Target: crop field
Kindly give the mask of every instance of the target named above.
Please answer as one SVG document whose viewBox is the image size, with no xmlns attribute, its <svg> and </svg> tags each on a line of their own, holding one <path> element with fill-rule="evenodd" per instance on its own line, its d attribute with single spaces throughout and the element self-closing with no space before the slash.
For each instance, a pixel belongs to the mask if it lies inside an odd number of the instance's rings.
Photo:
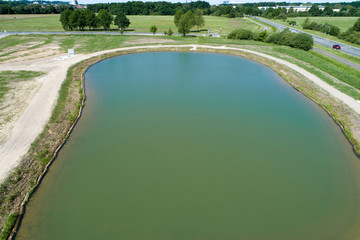
<svg viewBox="0 0 360 240">
<path fill-rule="evenodd" d="M 350 27 L 352 27 L 358 18 L 359 17 L 309 17 L 310 21 L 314 21 L 318 23 L 323 24 L 328 23 L 336 26 L 340 28 L 341 32 L 347 31 L 346 30 Z M 285 25 L 288 25 L 288 21 L 294 21 L 298 22 L 299 25 L 302 26 L 302 23 L 305 21 L 306 17 L 299 17 L 295 18 L 288 18 L 285 22 L 282 20 L 275 21 Z"/>
<path fill-rule="evenodd" d="M 60 14 L 44 15 L 34 15 L 0 15 L 0 31 L 64 31 L 59 20 Z M 220 27 L 223 33 L 227 33 L 236 28 L 241 28 L 255 31 L 262 30 L 260 26 L 245 19 L 237 18 L 231 18 L 208 16 L 204 16 L 205 20 L 205 26 L 201 27 L 201 32 L 206 33 L 208 28 L 213 32 L 218 32 Z M 141 32 L 149 32 L 150 26 L 155 24 L 158 28 L 158 32 L 162 32 L 167 31 L 170 27 L 174 32 L 178 32 L 173 21 L 173 16 L 128 16 L 131 22 L 128 31 Z M 116 26 L 112 25 L 110 29 L 117 30 Z M 194 26 L 193 31 L 198 30 Z"/>
</svg>

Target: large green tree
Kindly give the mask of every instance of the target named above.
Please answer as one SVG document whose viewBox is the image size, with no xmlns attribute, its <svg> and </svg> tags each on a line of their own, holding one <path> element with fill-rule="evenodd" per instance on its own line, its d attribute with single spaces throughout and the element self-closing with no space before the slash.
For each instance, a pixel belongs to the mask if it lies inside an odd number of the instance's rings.
<svg viewBox="0 0 360 240">
<path fill-rule="evenodd" d="M 201 27 L 205 25 L 205 21 L 201 10 L 200 9 L 196 9 L 194 13 L 194 22 L 197 27 L 198 33 L 200 28 Z"/>
<path fill-rule="evenodd" d="M 79 11 L 80 13 L 78 21 L 78 25 L 79 29 L 84 30 L 84 29 L 87 25 L 86 19 L 86 15 L 84 11 L 85 10 L 76 10 L 74 11 Z"/>
<path fill-rule="evenodd" d="M 358 18 L 358 20 L 354 23 L 353 30 L 358 31 L 360 31 L 360 18 Z"/>
<path fill-rule="evenodd" d="M 69 23 L 70 29 L 77 29 L 79 27 L 79 23 L 81 15 L 80 10 L 75 10 L 74 12 L 73 10 L 69 18 Z"/>
<path fill-rule="evenodd" d="M 106 30 L 108 30 L 109 29 L 111 24 L 113 20 L 113 18 L 109 13 L 109 12 L 104 9 L 101 9 L 98 14 L 97 17 L 99 25 L 101 26 Z"/>
<path fill-rule="evenodd" d="M 96 16 L 94 12 L 88 9 L 86 9 L 85 8 L 84 13 L 86 24 L 87 27 L 88 25 L 89 29 L 89 30 L 93 28 L 96 28 L 97 26 L 97 20 Z"/>
<path fill-rule="evenodd" d="M 67 9 L 63 11 L 60 16 L 60 22 L 61 22 L 64 29 L 65 30 L 72 30 L 71 25 L 70 27 L 69 20 L 70 16 L 73 11 L 72 11 L 68 9 Z"/>
<path fill-rule="evenodd" d="M 182 15 L 179 21 L 178 26 L 178 32 L 184 35 L 185 37 L 186 33 L 189 33 L 191 29 L 195 24 L 195 18 L 193 12 L 189 10 L 187 13 Z"/>
<path fill-rule="evenodd" d="M 174 18 L 174 23 L 177 28 L 182 15 L 184 14 L 182 10 L 179 10 L 175 13 Z"/>
<path fill-rule="evenodd" d="M 119 28 L 120 28 L 122 34 L 124 32 L 126 28 L 130 25 L 130 21 L 129 20 L 126 16 L 122 11 L 119 11 L 115 18 L 114 23 Z"/>
</svg>

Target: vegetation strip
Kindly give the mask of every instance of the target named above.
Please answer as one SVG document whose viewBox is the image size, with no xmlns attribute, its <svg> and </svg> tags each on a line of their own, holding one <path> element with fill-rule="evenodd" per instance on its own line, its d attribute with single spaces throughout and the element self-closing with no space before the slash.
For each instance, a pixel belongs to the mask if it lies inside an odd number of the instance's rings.
<svg viewBox="0 0 360 240">
<path fill-rule="evenodd" d="M 24 213 L 25 206 L 34 191 L 38 187 L 52 162 L 56 159 L 57 154 L 68 138 L 81 115 L 85 100 L 84 89 L 83 85 L 84 81 L 84 73 L 88 67 L 99 61 L 115 56 L 133 53 L 138 53 L 154 51 L 190 51 L 183 48 L 197 47 L 197 51 L 219 53 L 236 55 L 248 58 L 259 62 L 270 67 L 280 74 L 287 82 L 300 91 L 315 102 L 330 114 L 352 144 L 356 153 L 360 155 L 360 147 L 359 142 L 353 135 L 351 131 L 352 118 L 359 115 L 352 112 L 340 102 L 329 97 L 327 93 L 315 87 L 303 76 L 289 67 L 277 62 L 271 57 L 264 57 L 264 54 L 244 49 L 207 46 L 185 45 L 178 46 L 150 46 L 127 48 L 123 50 L 118 50 L 88 59 L 76 64 L 69 69 L 66 79 L 62 86 L 60 93 L 63 97 L 58 99 L 57 106 L 53 113 L 54 118 L 48 123 L 43 132 L 35 142 L 22 163 L 17 169 L 8 179 L 7 184 L 0 187 L 0 193 L 5 193 L 4 196 L 13 196 L 7 199 L 12 203 L 7 211 L 9 216 L 3 223 L 3 227 L 1 235 L 2 239 L 7 239 L 8 229 L 13 229 L 8 239 L 13 238 L 19 225 L 21 217 Z M 22 185 L 27 184 L 21 191 L 14 186 Z M 13 192 L 7 192 L 10 186 L 14 187 Z M 30 171 L 23 170 L 30 166 Z M 354 121 L 359 121 L 356 117 Z M 36 166 L 33 167 L 34 162 Z M 17 219 L 15 223 L 14 218 Z"/>
</svg>

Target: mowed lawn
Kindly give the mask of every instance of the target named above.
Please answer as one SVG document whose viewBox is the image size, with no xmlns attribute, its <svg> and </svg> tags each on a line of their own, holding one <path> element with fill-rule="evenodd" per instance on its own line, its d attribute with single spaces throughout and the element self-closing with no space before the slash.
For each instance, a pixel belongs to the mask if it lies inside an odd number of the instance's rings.
<svg viewBox="0 0 360 240">
<path fill-rule="evenodd" d="M 64 31 L 59 20 L 60 16 L 59 14 L 43 15 L 37 15 L 0 15 L 0 31 Z M 261 27 L 245 19 L 237 18 L 230 18 L 210 16 L 204 16 L 205 20 L 205 26 L 201 27 L 201 32 L 206 33 L 208 28 L 213 32 L 218 32 L 220 27 L 222 29 L 222 33 L 227 33 L 236 28 L 240 28 L 252 30 L 254 31 L 261 30 Z M 174 32 L 178 32 L 173 22 L 174 16 L 128 16 L 131 22 L 128 31 L 143 32 L 149 32 L 150 26 L 155 24 L 158 28 L 158 32 L 168 31 L 170 27 Z M 110 28 L 115 30 L 117 27 L 113 25 Z M 194 26 L 193 31 L 198 30 Z"/>
<path fill-rule="evenodd" d="M 318 23 L 323 24 L 328 23 L 336 26 L 340 28 L 341 32 L 343 32 L 347 30 L 348 28 L 353 26 L 356 21 L 357 21 L 358 17 L 309 17 L 310 21 L 314 21 Z M 285 21 L 296 21 L 301 26 L 305 20 L 307 18 L 305 17 L 300 17 L 296 18 L 289 18 Z M 284 22 L 282 21 L 277 21 L 280 23 L 284 24 Z"/>
<path fill-rule="evenodd" d="M 0 15 L 0 30 L 2 31 L 6 30 L 7 31 L 63 31 L 62 26 L 59 20 L 60 16 L 59 14 L 27 14 L 25 15 Z"/>
</svg>

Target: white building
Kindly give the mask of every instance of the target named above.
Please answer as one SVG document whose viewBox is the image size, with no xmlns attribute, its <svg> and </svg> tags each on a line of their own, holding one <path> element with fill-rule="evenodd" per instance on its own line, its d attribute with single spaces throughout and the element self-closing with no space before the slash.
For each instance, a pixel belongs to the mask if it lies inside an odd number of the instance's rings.
<svg viewBox="0 0 360 240">
<path fill-rule="evenodd" d="M 70 3 L 70 5 L 77 6 L 78 5 L 78 1 L 76 0 L 71 0 Z"/>
<path fill-rule="evenodd" d="M 289 8 L 293 8 L 293 11 L 296 12 L 306 12 L 313 6 L 307 6 L 302 5 L 298 6 L 274 6 L 276 7 L 270 6 L 272 7 L 264 6 L 258 7 L 258 9 L 263 10 L 267 10 L 269 8 L 273 8 L 275 9 L 280 8 L 284 8 L 288 11 L 291 9 Z M 320 10 L 324 10 L 324 7 L 322 6 L 318 6 Z"/>
<path fill-rule="evenodd" d="M 247 2 L 232 1 L 223 1 L 223 4 L 233 5 L 237 5 L 244 4 Z"/>
</svg>

